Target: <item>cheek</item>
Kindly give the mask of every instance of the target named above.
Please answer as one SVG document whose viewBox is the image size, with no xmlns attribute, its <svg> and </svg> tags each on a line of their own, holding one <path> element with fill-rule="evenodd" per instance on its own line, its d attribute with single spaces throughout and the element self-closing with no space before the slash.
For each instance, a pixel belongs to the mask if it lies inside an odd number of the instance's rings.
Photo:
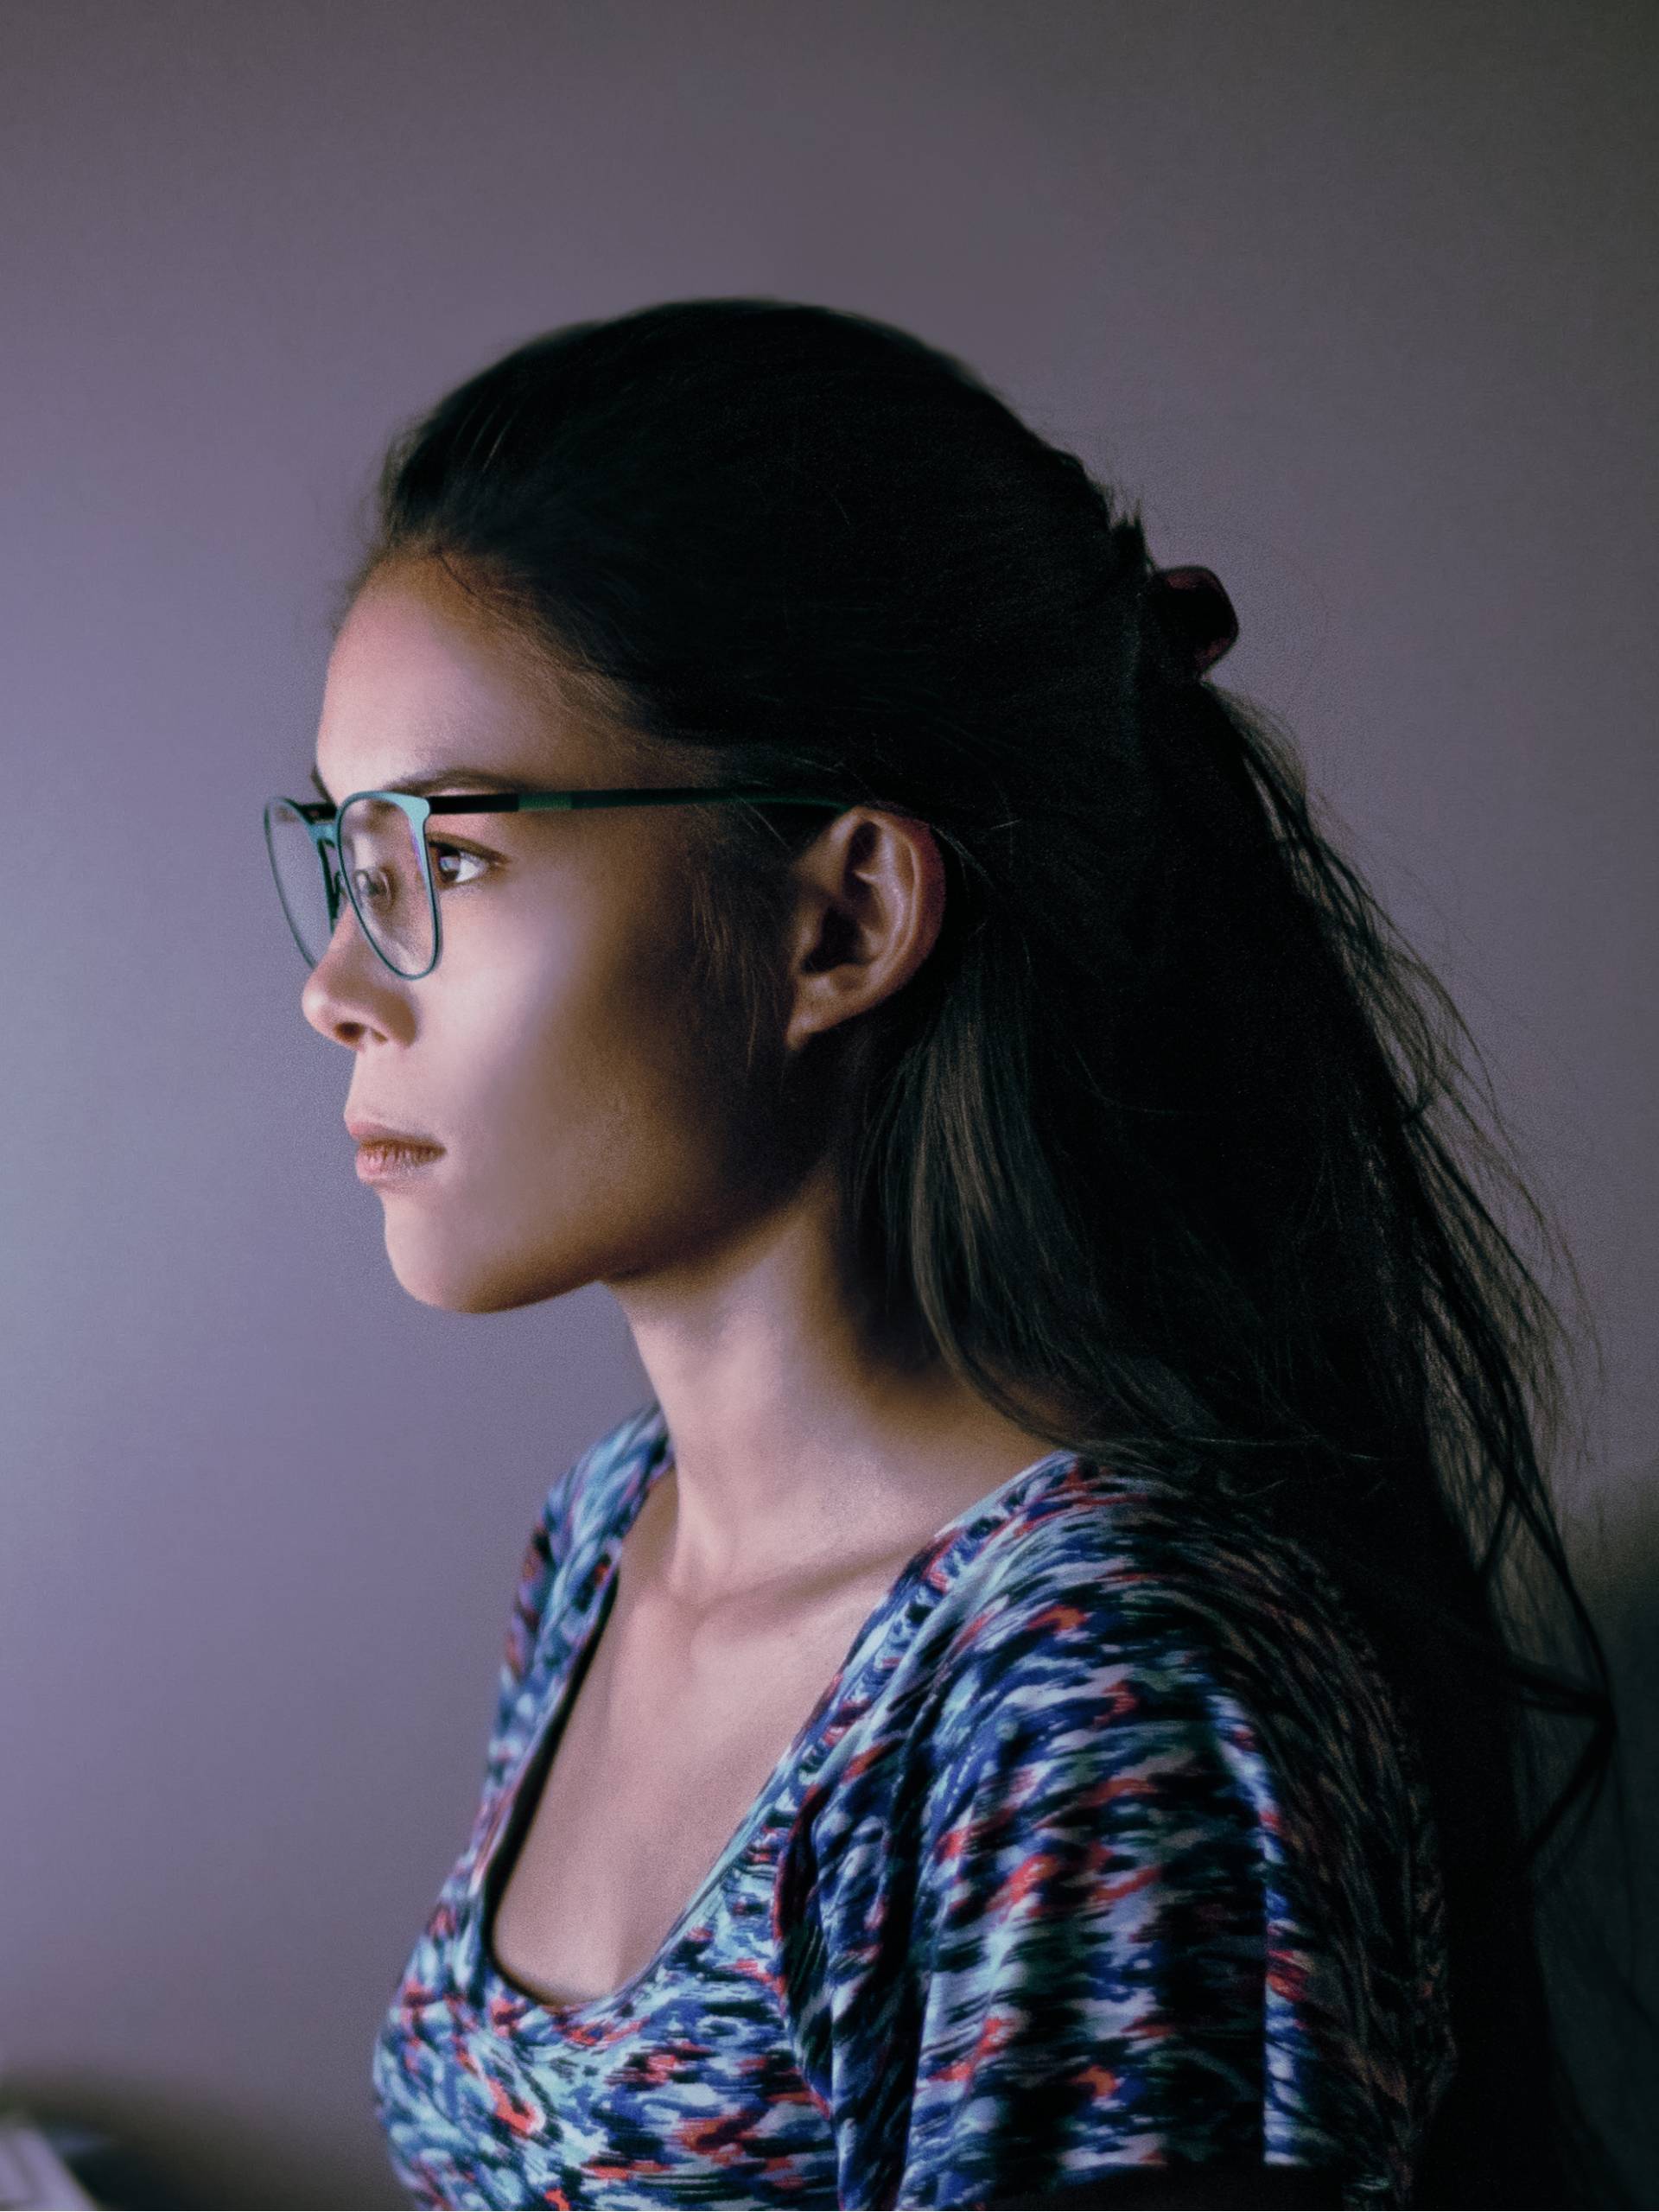
<svg viewBox="0 0 1659 2212">
<path fill-rule="evenodd" d="M 743 1142 L 734 1141 L 733 1124 L 742 1120 L 741 1054 L 717 1017 L 691 997 L 683 946 L 660 939 L 603 944 L 590 940 L 567 958 L 505 959 L 469 975 L 446 1049 L 468 1183 L 486 1183 L 538 1212 L 531 1194 L 564 1209 L 582 1192 L 658 1204 L 666 1194 L 698 1192 L 699 1211 Z"/>
<path fill-rule="evenodd" d="M 428 1303 L 478 1313 L 536 1303 L 597 1281 L 613 1281 L 706 1254 L 786 1198 L 803 1166 L 779 1139 L 767 1108 L 750 1096 L 734 1017 L 693 996 L 683 950 L 635 944 L 603 959 L 593 945 L 581 964 L 550 960 L 541 945 L 532 959 L 475 963 L 451 1000 L 434 1001 L 421 1049 L 433 1076 L 432 1119 L 453 1141 L 442 1179 L 387 1207 L 388 1245 L 404 1287 Z"/>
</svg>

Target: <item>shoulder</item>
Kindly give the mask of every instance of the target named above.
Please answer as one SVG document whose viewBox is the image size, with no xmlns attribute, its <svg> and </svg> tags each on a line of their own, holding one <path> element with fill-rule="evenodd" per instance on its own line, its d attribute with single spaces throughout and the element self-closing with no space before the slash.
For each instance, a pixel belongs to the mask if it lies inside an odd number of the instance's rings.
<svg viewBox="0 0 1659 2212">
<path fill-rule="evenodd" d="M 551 1484 L 526 1540 L 517 1574 L 504 1662 L 504 1677 L 517 1681 L 526 1671 L 543 1621 L 552 1586 L 557 1576 L 587 1555 L 595 1554 L 616 1523 L 623 1497 L 665 1437 L 661 1410 L 654 1400 L 625 1417 L 588 1446 Z"/>
<path fill-rule="evenodd" d="M 1332 1580 L 1302 1548 L 1164 1484 L 1113 1477 L 1079 1460 L 1036 1485 L 978 1539 L 930 1563 L 931 1601 L 866 1711 L 854 1714 L 791 1824 L 773 1897 L 780 1988 L 804 2071 L 828 2099 L 869 2100 L 872 2157 L 901 2138 L 911 2180 L 937 2166 L 955 2193 L 842 2201 L 982 2202 L 984 2175 L 1022 2173 L 1033 2128 L 1070 2145 L 1073 2170 L 1168 2159 L 1198 2164 L 1264 2144 L 1272 2158 L 1391 2171 L 1447 2063 L 1435 1870 L 1423 1840 L 1424 1800 L 1382 1672 Z M 1185 2194 L 1061 2194 L 1059 2202 L 1294 2202 L 1294 2196 Z M 903 2114 L 883 2102 L 890 2077 L 902 2085 Z"/>
<path fill-rule="evenodd" d="M 1333 1580 L 1306 1546 L 1160 1478 L 1123 1475 L 1078 1460 L 1055 1484 L 1040 1487 L 961 1563 L 925 1631 L 944 1691 L 929 1719 L 947 1737 L 982 1728 L 988 1713 L 1039 1709 L 1052 1732 L 1063 1737 L 1067 1721 L 1122 1719 L 1130 1700 L 1206 1702 L 1220 1723 L 1234 1707 L 1274 1737 L 1286 1756 L 1323 1742 L 1336 1757 L 1357 1750 L 1410 1757 L 1380 1660 Z"/>
<path fill-rule="evenodd" d="M 1116 1477 L 1080 1460 L 1033 1493 L 957 1562 L 942 1559 L 943 1591 L 805 1796 L 790 1839 L 779 1897 L 781 1916 L 865 1913 L 872 1891 L 901 1883 L 912 1897 L 936 1895 L 950 1923 L 972 1916 L 972 1893 L 1010 1896 L 1036 1866 L 1080 1864 L 1102 1916 L 1124 1922 L 1178 1891 L 1199 1900 L 1230 1891 L 1243 1916 L 1278 1915 L 1287 1944 L 1316 1926 L 1349 1961 L 1372 1952 L 1406 1976 L 1431 1968 L 1440 1898 L 1427 1799 L 1417 1755 L 1375 1654 L 1318 1560 L 1290 1541 L 1206 1507 L 1165 1483 Z"/>
<path fill-rule="evenodd" d="M 665 1425 L 660 1408 L 654 1399 L 628 1414 L 594 1442 L 552 1486 L 542 1516 L 555 1554 L 576 1552 L 607 1539 L 615 1526 L 624 1498 L 667 1441 Z"/>
</svg>

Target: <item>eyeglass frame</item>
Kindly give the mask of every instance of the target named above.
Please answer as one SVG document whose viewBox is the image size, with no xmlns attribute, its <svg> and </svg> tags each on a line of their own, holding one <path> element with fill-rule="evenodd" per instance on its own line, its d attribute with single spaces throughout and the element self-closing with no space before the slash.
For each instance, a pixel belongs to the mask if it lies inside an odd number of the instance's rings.
<svg viewBox="0 0 1659 2212">
<path fill-rule="evenodd" d="M 530 811 L 659 804 L 736 803 L 810 806 L 841 813 L 859 802 L 817 793 L 782 792 L 747 787 L 717 789 L 696 786 L 464 793 L 431 796 L 383 789 L 354 791 L 334 807 L 326 801 L 298 801 L 279 795 L 266 801 L 263 818 L 265 842 L 284 918 L 310 973 L 323 956 L 314 961 L 304 944 L 283 894 L 271 833 L 272 809 L 280 804 L 290 808 L 308 827 L 323 874 L 331 942 L 339 920 L 342 885 L 365 939 L 381 963 L 402 982 L 422 980 L 435 970 L 442 950 L 440 912 L 424 832 L 425 821 L 434 814 Z M 433 957 L 426 968 L 410 976 L 395 968 L 376 940 L 340 860 L 338 827 L 346 810 L 364 798 L 387 802 L 401 809 L 410 820 L 426 890 L 434 938 Z"/>
</svg>

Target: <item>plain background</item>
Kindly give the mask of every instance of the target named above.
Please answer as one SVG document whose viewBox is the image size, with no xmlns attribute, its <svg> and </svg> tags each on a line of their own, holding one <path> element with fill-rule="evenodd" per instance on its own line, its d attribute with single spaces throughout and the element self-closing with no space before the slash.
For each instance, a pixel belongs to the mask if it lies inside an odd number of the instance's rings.
<svg viewBox="0 0 1659 2212">
<path fill-rule="evenodd" d="M 371 2107 L 370 2049 L 404 1961 L 472 1821 L 515 1570 L 549 1484 L 649 1388 L 605 1290 L 499 1317 L 447 1315 L 399 1290 L 340 1122 L 350 1064 L 300 1017 L 302 967 L 276 905 L 258 827 L 263 799 L 303 786 L 328 646 L 323 614 L 385 439 L 460 378 L 539 329 L 677 296 L 758 293 L 874 313 L 963 355 L 1033 422 L 1143 503 L 1156 559 L 1215 566 L 1243 628 L 1219 678 L 1286 719 L 1348 851 L 1459 1001 L 1540 1197 L 1570 1238 L 1607 1358 L 1560 1491 L 1577 1567 L 1624 1674 L 1637 1759 L 1653 1760 L 1655 1534 L 1659 1115 L 1656 1115 L 1656 305 L 1659 16 L 1638 5 L 893 0 L 632 0 L 620 6 L 464 0 L 12 0 L 0 6 L 0 597 L 3 657 L 3 1543 L 0 1545 L 0 2034 L 7 2085 L 45 2114 L 98 2120 L 160 2160 L 182 2202 L 257 2207 L 398 2204 Z"/>
</svg>

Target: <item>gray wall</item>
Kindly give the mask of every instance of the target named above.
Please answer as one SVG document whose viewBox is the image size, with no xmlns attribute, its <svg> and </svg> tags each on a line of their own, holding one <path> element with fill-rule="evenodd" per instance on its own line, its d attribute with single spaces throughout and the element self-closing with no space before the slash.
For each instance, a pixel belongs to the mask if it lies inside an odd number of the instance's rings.
<svg viewBox="0 0 1659 2212">
<path fill-rule="evenodd" d="M 1217 567 L 1243 624 L 1224 678 L 1287 718 L 1358 861 L 1459 1000 L 1543 1198 L 1570 1235 L 1607 1355 L 1562 1491 L 1579 1564 L 1632 1681 L 1654 1580 L 1659 1122 L 1655 1108 L 1655 105 L 1659 17 L 1633 4 L 1392 4 L 753 0 L 536 5 L 455 0 L 13 0 L 0 7 L 0 595 L 3 657 L 3 1543 L 0 1550 L 0 2039 L 9 2083 L 45 2112 L 101 2119 L 162 2159 L 181 2196 L 226 2206 L 395 2205 L 367 2082 L 379 2015 L 472 1815 L 514 1567 L 548 1483 L 646 1389 L 620 1313 L 598 1286 L 543 1309 L 465 1318 L 416 1305 L 396 1285 L 340 1122 L 348 1063 L 301 1020 L 302 969 L 267 880 L 258 807 L 304 774 L 352 511 L 392 423 L 533 331 L 670 296 L 754 291 L 874 312 L 963 353 L 1032 417 L 1145 501 L 1156 557 Z"/>
</svg>

